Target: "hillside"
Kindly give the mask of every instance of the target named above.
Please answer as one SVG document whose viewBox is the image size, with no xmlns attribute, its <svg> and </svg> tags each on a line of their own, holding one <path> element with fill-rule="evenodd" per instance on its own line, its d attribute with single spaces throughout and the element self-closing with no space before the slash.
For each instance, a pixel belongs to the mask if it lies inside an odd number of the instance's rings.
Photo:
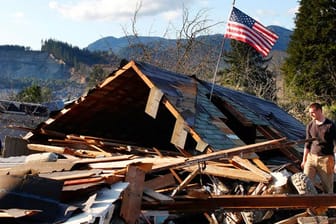
<svg viewBox="0 0 336 224">
<path fill-rule="evenodd" d="M 131 43 L 132 44 L 141 43 L 147 45 L 158 43 L 162 46 L 168 48 L 175 45 L 177 40 L 175 39 L 169 39 L 158 37 L 138 36 L 140 37 L 131 36 L 118 38 L 110 36 L 111 37 L 105 37 L 98 40 L 88 45 L 87 49 L 91 51 L 112 51 L 120 57 L 125 56 L 124 53 Z M 279 26 L 269 26 L 268 28 L 277 34 L 279 38 L 274 46 L 272 50 L 282 51 L 286 51 L 290 38 L 292 31 Z M 196 40 L 201 40 L 206 42 L 211 43 L 214 48 L 218 48 L 221 43 L 223 38 L 223 34 L 213 34 L 215 35 L 201 36 L 197 37 Z M 227 40 L 224 48 L 229 49 L 229 40 Z"/>
<path fill-rule="evenodd" d="M 9 78 L 14 79 L 23 78 L 50 79 L 66 79 L 70 78 L 69 67 L 61 61 L 57 60 L 46 52 L 36 51 L 9 50 L 4 50 L 0 48 L 0 63 L 1 71 L 0 78 Z M 0 82 L 0 85 L 4 83 Z M 2 88 L 5 86 L 1 86 Z"/>
<path fill-rule="evenodd" d="M 63 60 L 56 59 L 53 55 L 43 51 L 34 51 L 28 50 L 23 47 L 13 46 L 0 46 L 0 99 L 7 99 L 9 95 L 13 94 L 32 84 L 37 84 L 41 86 L 50 88 L 55 94 L 62 93 L 60 97 L 67 96 L 69 91 L 65 90 L 67 88 L 71 88 L 72 94 L 80 94 L 71 87 L 81 88 L 79 84 L 74 81 L 74 75 L 72 67 L 68 66 Z"/>
</svg>

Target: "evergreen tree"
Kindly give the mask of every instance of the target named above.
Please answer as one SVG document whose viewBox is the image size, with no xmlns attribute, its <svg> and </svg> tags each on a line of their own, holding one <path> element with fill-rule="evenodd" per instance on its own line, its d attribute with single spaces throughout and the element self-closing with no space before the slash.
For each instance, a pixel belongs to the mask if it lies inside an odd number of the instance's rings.
<svg viewBox="0 0 336 224">
<path fill-rule="evenodd" d="M 272 72 L 268 70 L 267 64 L 271 59 L 270 57 L 264 58 L 253 48 L 247 44 L 235 40 L 231 40 L 231 50 L 225 54 L 225 58 L 224 59 L 228 67 L 223 71 L 223 77 L 222 84 L 227 85 L 232 87 L 269 100 L 275 100 L 276 95 L 276 91 L 275 78 Z"/>
<path fill-rule="evenodd" d="M 286 87 L 286 93 L 292 97 L 292 101 L 302 102 L 303 99 L 311 101 L 319 100 L 328 104 L 333 104 L 336 100 L 336 63 L 336 0 L 300 0 L 300 8 L 295 20 L 296 26 L 292 35 L 288 48 L 288 56 L 282 68 L 284 75 Z"/>
<path fill-rule="evenodd" d="M 26 102 L 33 103 L 40 103 L 44 102 L 49 101 L 51 97 L 51 93 L 50 89 L 46 88 L 42 88 L 39 86 L 34 84 L 31 86 L 26 88 L 19 92 L 15 98 L 16 101 Z"/>
<path fill-rule="evenodd" d="M 89 75 L 88 84 L 87 83 L 88 88 L 91 88 L 100 83 L 108 76 L 108 74 L 101 66 L 97 65 L 94 65 L 92 71 Z"/>
</svg>

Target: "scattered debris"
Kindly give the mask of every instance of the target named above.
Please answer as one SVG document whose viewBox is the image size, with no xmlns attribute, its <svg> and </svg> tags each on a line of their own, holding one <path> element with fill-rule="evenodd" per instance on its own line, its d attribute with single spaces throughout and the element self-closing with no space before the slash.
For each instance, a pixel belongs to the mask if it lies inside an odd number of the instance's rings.
<svg viewBox="0 0 336 224">
<path fill-rule="evenodd" d="M 193 77 L 185 76 L 157 68 L 147 64 L 131 61 L 123 65 L 102 83 L 88 93 L 28 131 L 23 138 L 9 137 L 5 139 L 4 157 L 0 161 L 1 188 L 0 209 L 0 221 L 11 223 L 190 223 L 303 223 L 313 216 L 324 222 L 332 219 L 326 212 L 336 206 L 335 195 L 321 194 L 300 170 L 301 148 L 304 141 L 304 126 L 272 102 L 219 86 L 214 86 L 213 96 L 208 100 L 212 85 Z M 19 150 L 23 153 L 19 156 L 10 154 Z"/>
</svg>

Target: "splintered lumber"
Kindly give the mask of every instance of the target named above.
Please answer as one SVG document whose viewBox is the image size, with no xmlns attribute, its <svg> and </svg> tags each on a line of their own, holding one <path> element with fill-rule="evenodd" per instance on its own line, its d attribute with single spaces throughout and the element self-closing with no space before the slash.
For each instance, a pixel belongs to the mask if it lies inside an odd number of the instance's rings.
<svg viewBox="0 0 336 224">
<path fill-rule="evenodd" d="M 238 179 L 244 181 L 248 181 L 259 182 L 268 183 L 269 179 L 263 176 L 256 174 L 251 171 L 240 169 L 221 167 L 215 165 L 209 164 L 208 163 L 202 171 L 202 173 L 211 175 L 219 177 L 223 177 L 233 179 Z M 198 166 L 196 165 L 192 166 L 182 168 L 190 172 L 197 168 Z"/>
<path fill-rule="evenodd" d="M 192 212 L 209 211 L 221 208 L 228 210 L 233 210 L 237 211 L 241 210 L 254 209 L 306 209 L 312 207 L 321 207 L 325 206 L 331 208 L 336 207 L 336 195 L 332 194 L 303 195 L 293 194 L 276 194 L 274 195 L 229 195 L 213 196 L 205 200 L 197 198 L 183 197 L 184 196 L 175 197 L 174 203 L 168 204 L 162 204 L 158 202 L 151 203 L 147 202 L 143 202 L 142 209 L 147 210 L 166 210 L 172 212 Z"/>
<path fill-rule="evenodd" d="M 259 168 L 268 173 L 271 173 L 270 169 L 258 158 L 252 158 L 252 160 Z"/>
<path fill-rule="evenodd" d="M 242 158 L 238 156 L 234 156 L 231 160 L 237 163 L 241 166 L 250 171 L 251 171 L 256 174 L 260 176 L 263 176 L 265 179 L 270 180 L 272 179 L 272 176 L 268 173 L 267 173 L 251 163 L 248 159 L 242 159 Z"/>
<path fill-rule="evenodd" d="M 101 156 L 111 156 L 111 153 L 93 151 L 91 150 L 77 150 L 66 147 L 57 146 L 53 146 L 40 144 L 27 144 L 27 147 L 32 150 L 39 151 L 48 152 L 52 152 L 60 154 L 68 154 L 83 157 L 93 157 L 93 158 Z"/>
<path fill-rule="evenodd" d="M 249 153 L 257 151 L 263 151 L 281 147 L 285 143 L 281 143 L 285 138 L 280 139 L 272 140 L 265 142 L 247 145 L 229 149 L 224 149 L 220 151 L 189 157 L 177 157 L 166 156 L 162 157 L 158 156 L 144 157 L 139 157 L 131 160 L 114 162 L 106 162 L 100 163 L 90 164 L 90 167 L 94 169 L 109 169 L 122 168 L 132 163 L 139 162 L 149 163 L 153 163 L 152 171 L 155 172 L 169 169 L 174 168 L 181 168 L 187 166 L 189 166 L 203 162 L 227 158 L 244 153 Z"/>
</svg>

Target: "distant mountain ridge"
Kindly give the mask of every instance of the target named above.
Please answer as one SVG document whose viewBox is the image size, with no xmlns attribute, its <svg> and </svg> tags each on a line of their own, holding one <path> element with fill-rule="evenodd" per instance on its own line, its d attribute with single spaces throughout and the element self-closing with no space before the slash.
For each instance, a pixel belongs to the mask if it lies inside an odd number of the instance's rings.
<svg viewBox="0 0 336 224">
<path fill-rule="evenodd" d="M 43 86 L 49 85 L 56 86 L 59 92 L 58 95 L 63 95 L 68 94 L 69 90 L 63 90 L 66 88 L 72 88 L 74 85 L 73 81 L 77 82 L 78 86 L 82 84 L 82 79 L 89 74 L 89 71 L 84 71 L 77 74 L 72 67 L 61 58 L 56 58 L 55 55 L 42 51 L 32 51 L 20 46 L 11 46 L 5 45 L 0 47 L 0 99 L 2 93 L 6 90 L 18 90 L 31 83 L 41 82 Z M 126 36 L 121 38 L 109 37 L 105 37 L 97 40 L 90 44 L 85 49 L 92 52 L 97 51 L 112 52 L 117 56 L 114 62 L 109 61 L 108 66 L 119 66 L 120 60 L 124 58 L 129 59 L 139 49 L 130 47 L 130 44 L 136 44 L 140 42 L 149 46 L 156 52 L 155 56 L 160 57 L 164 59 L 170 51 L 170 53 L 174 52 L 174 47 L 176 47 L 176 39 L 168 39 L 161 37 L 150 37 L 142 36 L 138 37 L 132 36 Z M 269 26 L 270 29 L 276 33 L 279 37 L 271 52 L 275 58 L 282 60 L 286 55 L 286 51 L 292 31 L 278 26 Z M 221 45 L 223 38 L 223 34 L 215 34 L 213 35 L 200 36 L 196 38 L 206 44 L 210 51 L 216 53 Z M 193 53 L 194 56 L 202 57 L 204 48 L 199 47 Z M 225 41 L 225 48 L 230 47 L 230 41 Z M 73 89 L 69 92 L 75 92 Z"/>
<path fill-rule="evenodd" d="M 92 43 L 88 45 L 87 49 L 90 51 L 113 51 L 116 55 L 123 56 L 119 54 L 129 47 L 130 43 L 135 43 L 139 42 L 143 44 L 151 44 L 159 42 L 164 45 L 168 46 L 175 43 L 177 39 L 168 39 L 160 37 L 140 36 L 137 37 L 133 36 L 126 36 L 118 38 L 111 36 L 99 39 Z M 271 50 L 286 51 L 290 38 L 292 31 L 282 27 L 273 25 L 268 27 L 271 30 L 277 34 L 279 38 Z M 218 46 L 218 42 L 220 44 L 223 38 L 223 34 L 213 34 L 215 35 L 200 36 L 196 39 L 208 39 Z M 228 40 L 224 47 L 229 48 Z"/>
</svg>

